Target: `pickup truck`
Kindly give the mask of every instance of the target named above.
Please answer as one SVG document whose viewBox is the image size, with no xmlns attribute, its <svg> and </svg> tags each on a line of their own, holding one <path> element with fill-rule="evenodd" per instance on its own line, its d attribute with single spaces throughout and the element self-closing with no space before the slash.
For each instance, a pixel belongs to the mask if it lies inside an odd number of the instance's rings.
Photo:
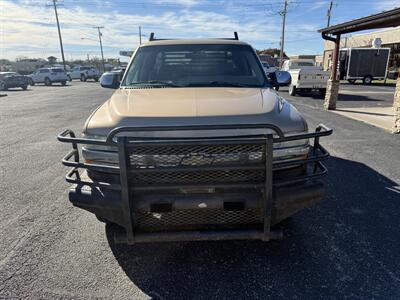
<svg viewBox="0 0 400 300">
<path fill-rule="evenodd" d="M 317 90 L 324 98 L 326 92 L 326 88 L 327 82 L 329 78 L 329 72 L 323 71 L 321 67 L 315 66 L 314 61 L 309 59 L 298 59 L 294 60 L 288 60 L 283 63 L 282 70 L 287 71 L 291 74 L 292 81 L 289 87 L 289 93 L 291 96 L 295 96 L 299 94 L 310 92 L 313 90 Z"/>
<path fill-rule="evenodd" d="M 275 67 L 270 66 L 268 62 L 263 62 L 263 61 L 261 62 L 264 70 L 266 74 L 274 72 L 278 71 L 277 70 L 277 68 Z"/>
<path fill-rule="evenodd" d="M 131 59 L 120 84 L 116 87 L 115 76 L 104 76 L 100 82 L 103 87 L 117 89 L 111 97 L 88 117 L 81 137 L 68 129 L 58 135 L 58 141 L 71 144 L 72 148 L 61 161 L 70 168 L 65 178 L 71 185 L 69 199 L 73 205 L 95 214 L 98 220 L 113 224 L 115 242 L 131 244 L 145 242 L 246 239 L 257 239 L 265 241 L 282 237 L 282 230 L 277 224 L 299 211 L 318 202 L 324 195 L 323 183 L 318 179 L 327 172 L 322 162 L 330 154 L 320 145 L 320 138 L 331 134 L 332 130 L 321 124 L 313 131 L 308 130 L 307 122 L 294 106 L 280 96 L 272 87 L 290 83 L 290 73 L 279 71 L 266 75 L 254 49 L 249 45 L 239 40 L 236 32 L 234 39 L 213 39 L 159 40 L 150 35 L 150 41 L 139 46 Z"/>
<path fill-rule="evenodd" d="M 93 67 L 81 66 L 77 66 L 72 69 L 72 71 L 68 73 L 68 78 L 69 76 L 70 81 L 74 79 L 79 79 L 84 82 L 88 79 L 93 79 L 97 82 L 100 78 L 100 74 L 99 70 Z"/>
</svg>

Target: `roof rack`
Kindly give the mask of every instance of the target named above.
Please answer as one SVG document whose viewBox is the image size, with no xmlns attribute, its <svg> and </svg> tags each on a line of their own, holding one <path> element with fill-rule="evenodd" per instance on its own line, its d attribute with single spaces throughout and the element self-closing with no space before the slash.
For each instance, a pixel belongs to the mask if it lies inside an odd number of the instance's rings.
<svg viewBox="0 0 400 300">
<path fill-rule="evenodd" d="M 161 39 L 155 38 L 155 36 L 154 32 L 151 32 L 150 34 L 149 41 L 165 40 L 169 40 L 167 39 Z M 235 30 L 234 35 L 234 37 L 232 38 L 218 38 L 216 39 L 232 40 L 239 40 L 238 34 Z"/>
</svg>

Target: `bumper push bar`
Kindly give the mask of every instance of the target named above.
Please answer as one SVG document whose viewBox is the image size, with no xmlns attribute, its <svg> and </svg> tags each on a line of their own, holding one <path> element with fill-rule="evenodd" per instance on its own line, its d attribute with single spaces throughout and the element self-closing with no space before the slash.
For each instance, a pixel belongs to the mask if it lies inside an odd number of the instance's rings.
<svg viewBox="0 0 400 300">
<path fill-rule="evenodd" d="M 96 214 L 97 216 L 119 225 L 125 229 L 115 236 L 115 241 L 129 243 L 143 242 L 197 240 L 260 239 L 265 241 L 282 237 L 281 232 L 272 230 L 271 226 L 321 199 L 323 195 L 323 185 L 315 180 L 326 174 L 327 170 L 322 163 L 330 155 L 319 143 L 320 137 L 331 135 L 333 130 L 320 123 L 314 132 L 285 136 L 279 128 L 268 124 L 260 125 L 221 125 L 146 127 L 122 127 L 111 130 L 105 140 L 77 138 L 72 130 L 66 130 L 58 135 L 58 141 L 72 144 L 72 149 L 62 160 L 63 165 L 70 167 L 65 179 L 74 186 L 70 189 L 70 201 L 75 205 Z M 150 131 L 164 132 L 203 130 L 223 130 L 225 129 L 265 129 L 267 133 L 254 135 L 183 138 L 151 138 L 135 137 L 134 133 Z M 306 139 L 313 139 L 308 156 L 304 158 L 279 161 L 273 161 L 273 144 Z M 79 144 L 84 145 L 113 146 L 118 153 L 119 165 L 85 162 L 80 160 Z M 287 176 L 272 176 L 278 170 L 293 168 L 303 166 L 304 173 Z M 91 180 L 81 174 L 80 169 L 85 169 L 93 173 L 110 174 L 101 180 Z M 155 163 L 153 157 L 170 160 Z M 112 177 L 119 180 L 107 180 Z"/>
</svg>

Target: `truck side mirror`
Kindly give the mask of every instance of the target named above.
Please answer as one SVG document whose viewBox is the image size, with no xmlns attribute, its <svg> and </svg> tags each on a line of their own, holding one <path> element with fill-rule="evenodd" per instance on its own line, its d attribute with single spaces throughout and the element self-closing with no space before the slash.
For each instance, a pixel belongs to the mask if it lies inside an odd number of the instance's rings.
<svg viewBox="0 0 400 300">
<path fill-rule="evenodd" d="M 271 81 L 274 86 L 286 86 L 290 85 L 291 81 L 291 76 L 289 72 L 285 71 L 277 71 L 267 74 L 268 79 Z"/>
<path fill-rule="evenodd" d="M 119 77 L 118 74 L 108 73 L 106 73 L 102 75 L 100 79 L 100 85 L 105 88 L 111 88 L 116 89 L 119 87 L 120 83 Z"/>
</svg>

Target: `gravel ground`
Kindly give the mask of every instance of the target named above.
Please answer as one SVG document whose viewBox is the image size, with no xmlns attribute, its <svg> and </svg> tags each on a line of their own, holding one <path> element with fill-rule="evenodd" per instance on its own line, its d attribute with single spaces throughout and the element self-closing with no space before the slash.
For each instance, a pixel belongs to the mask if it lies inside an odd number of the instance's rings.
<svg viewBox="0 0 400 300">
<path fill-rule="evenodd" d="M 113 298 L 118 299 L 245 299 L 287 298 L 302 299 L 321 298 L 400 299 L 400 209 L 400 137 L 363 123 L 321 110 L 322 99 L 304 97 L 290 98 L 284 90 L 281 94 L 290 99 L 305 116 L 311 128 L 322 121 L 336 130 L 332 136 L 321 141 L 333 155 L 327 164 L 330 172 L 326 178 L 327 194 L 323 202 L 294 216 L 285 224 L 285 239 L 268 243 L 253 241 L 209 242 L 146 244 L 132 246 L 116 245 L 111 239 L 113 228 L 98 222 L 93 215 L 71 206 L 67 198 L 68 185 L 63 178 L 66 171 L 59 161 L 69 147 L 56 141 L 56 134 L 67 127 L 79 132 L 89 113 L 111 95 L 113 90 L 103 89 L 94 83 L 73 82 L 68 86 L 36 86 L 27 91 L 8 91 L 8 97 L 0 97 L 0 241 L 0 298 L 63 299 Z"/>
</svg>

